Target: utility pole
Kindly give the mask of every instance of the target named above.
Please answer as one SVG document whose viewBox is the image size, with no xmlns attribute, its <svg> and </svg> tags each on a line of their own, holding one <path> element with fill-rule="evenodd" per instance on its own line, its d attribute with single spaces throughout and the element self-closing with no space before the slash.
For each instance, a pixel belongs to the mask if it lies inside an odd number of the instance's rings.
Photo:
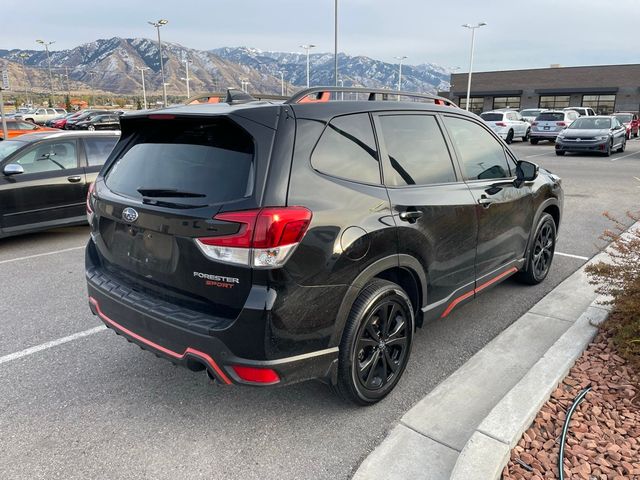
<svg viewBox="0 0 640 480">
<path fill-rule="evenodd" d="M 141 73 L 142 86 L 143 98 L 143 104 L 145 111 L 148 107 L 147 106 L 146 92 L 145 83 L 144 72 L 145 70 L 149 70 L 149 67 L 136 67 Z"/>
<path fill-rule="evenodd" d="M 25 60 L 30 57 L 27 53 L 23 52 L 18 56 L 21 58 L 23 73 L 23 74 L 25 78 L 25 102 L 30 105 L 29 98 L 29 91 L 30 81 L 29 81 L 25 65 Z"/>
<path fill-rule="evenodd" d="M 280 73 L 281 81 L 281 96 L 285 96 L 285 92 L 284 75 L 284 71 L 280 70 L 279 73 Z"/>
<path fill-rule="evenodd" d="M 167 95 L 165 79 L 163 63 L 162 48 L 161 38 L 160 33 L 160 28 L 168 23 L 168 20 L 164 19 L 161 19 L 156 22 L 149 21 L 148 23 L 153 26 L 157 29 L 158 44 L 160 61 L 161 73 L 162 82 L 163 90 L 163 106 L 167 108 Z"/>
<path fill-rule="evenodd" d="M 95 75 L 97 72 L 93 70 L 92 69 L 89 73 L 91 77 L 91 87 L 92 97 L 91 106 L 94 106 L 95 108 L 95 84 L 94 79 Z"/>
<path fill-rule="evenodd" d="M 304 49 L 306 52 L 306 85 L 308 89 L 310 86 L 310 50 L 315 47 L 317 46 L 313 44 L 304 44 L 299 46 Z"/>
<path fill-rule="evenodd" d="M 470 60 L 469 65 L 468 80 L 466 102 L 466 110 L 469 111 L 470 103 L 471 82 L 473 66 L 474 55 L 475 37 L 475 31 L 481 27 L 487 25 L 486 23 L 482 22 L 475 25 L 466 24 L 462 25 L 462 27 L 470 29 L 472 33 L 471 38 Z"/>
<path fill-rule="evenodd" d="M 35 42 L 44 46 L 46 52 L 48 64 L 48 69 L 50 88 L 50 95 L 51 97 L 50 102 L 53 102 L 53 97 L 54 93 L 53 86 L 53 81 L 51 67 L 50 56 L 48 46 L 56 42 L 54 41 L 47 42 L 43 40 L 39 39 Z"/>
<path fill-rule="evenodd" d="M 190 98 L 190 88 L 189 67 L 189 60 L 187 55 L 184 56 L 184 57 L 186 73 L 186 78 L 182 78 L 186 83 L 187 94 L 187 98 Z"/>
<path fill-rule="evenodd" d="M 338 87 L 338 0 L 335 0 L 334 7 L 334 68 L 335 86 Z"/>
<path fill-rule="evenodd" d="M 8 132 L 6 123 L 6 119 L 4 113 L 4 105 L 3 90 L 9 90 L 9 82 L 8 71 L 4 66 L 1 71 L 0 94 L 0 121 L 3 134 L 3 140 L 8 140 Z"/>
</svg>

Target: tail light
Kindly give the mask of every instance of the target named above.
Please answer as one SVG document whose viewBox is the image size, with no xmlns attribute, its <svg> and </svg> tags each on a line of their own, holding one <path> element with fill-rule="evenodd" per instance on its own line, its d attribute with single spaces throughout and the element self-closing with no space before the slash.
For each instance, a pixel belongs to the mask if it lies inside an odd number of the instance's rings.
<svg viewBox="0 0 640 480">
<path fill-rule="evenodd" d="M 86 212 L 88 216 L 93 214 L 94 212 L 94 206 L 93 201 L 94 203 L 94 198 L 93 194 L 95 189 L 95 183 L 91 183 L 89 186 L 86 201 Z"/>
<path fill-rule="evenodd" d="M 537 126 L 538 124 L 539 123 L 535 121 L 530 124 L 533 126 Z"/>
<path fill-rule="evenodd" d="M 274 207 L 252 210 L 233 212 L 227 212 L 216 215 L 213 219 L 237 223 L 241 226 L 236 234 L 215 237 L 197 238 L 196 243 L 202 252 L 210 259 L 227 263 L 251 266 L 257 268 L 274 268 L 281 267 L 291 255 L 304 236 L 306 232 L 312 217 L 311 211 L 303 207 L 295 206 L 291 207 Z"/>
<path fill-rule="evenodd" d="M 238 377 L 242 380 L 250 383 L 261 384 L 266 384 L 266 385 L 278 383 L 281 380 L 278 374 L 275 370 L 268 368 L 260 368 L 235 365 L 231 367 Z"/>
<path fill-rule="evenodd" d="M 564 122 L 556 122 L 556 125 L 559 126 L 565 127 L 566 125 L 566 123 Z"/>
<path fill-rule="evenodd" d="M 502 122 L 496 122 L 495 125 L 501 127 L 505 127 L 507 126 L 506 123 Z"/>
</svg>

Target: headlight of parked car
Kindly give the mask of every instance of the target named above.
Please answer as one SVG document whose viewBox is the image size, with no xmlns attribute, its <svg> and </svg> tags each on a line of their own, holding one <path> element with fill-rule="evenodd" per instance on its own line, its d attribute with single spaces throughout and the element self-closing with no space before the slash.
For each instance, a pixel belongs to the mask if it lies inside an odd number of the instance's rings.
<svg viewBox="0 0 640 480">
<path fill-rule="evenodd" d="M 596 140 L 607 140 L 608 138 L 608 136 L 598 136 L 594 138 L 596 138 Z"/>
</svg>

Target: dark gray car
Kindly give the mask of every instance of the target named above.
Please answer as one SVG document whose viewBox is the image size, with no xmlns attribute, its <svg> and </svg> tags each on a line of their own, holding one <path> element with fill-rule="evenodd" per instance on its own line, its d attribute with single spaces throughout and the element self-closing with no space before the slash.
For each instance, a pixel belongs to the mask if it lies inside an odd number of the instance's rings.
<svg viewBox="0 0 640 480">
<path fill-rule="evenodd" d="M 624 152 L 626 145 L 626 129 L 615 116 L 592 116 L 590 117 L 581 117 L 576 120 L 568 127 L 561 132 L 557 137 L 555 147 L 556 155 L 562 156 L 567 152 L 596 152 L 609 156 L 613 151 Z"/>
</svg>

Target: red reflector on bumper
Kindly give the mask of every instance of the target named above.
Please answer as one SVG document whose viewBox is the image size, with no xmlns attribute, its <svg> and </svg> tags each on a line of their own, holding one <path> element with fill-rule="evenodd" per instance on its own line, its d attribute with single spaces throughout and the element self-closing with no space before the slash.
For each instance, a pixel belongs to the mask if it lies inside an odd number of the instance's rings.
<svg viewBox="0 0 640 480">
<path fill-rule="evenodd" d="M 248 382 L 264 384 L 272 384 L 280 381 L 280 377 L 274 370 L 266 368 L 259 368 L 243 366 L 232 366 L 233 371 L 237 374 L 240 379 Z"/>
</svg>

